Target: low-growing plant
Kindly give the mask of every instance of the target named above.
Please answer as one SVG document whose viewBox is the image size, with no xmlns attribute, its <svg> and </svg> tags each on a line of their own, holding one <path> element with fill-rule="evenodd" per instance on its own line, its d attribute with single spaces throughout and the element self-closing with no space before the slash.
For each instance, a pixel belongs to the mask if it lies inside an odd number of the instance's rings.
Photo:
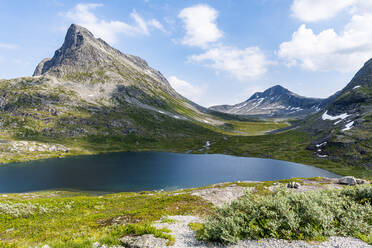
<svg viewBox="0 0 372 248">
<path fill-rule="evenodd" d="M 158 229 L 155 227 L 149 224 L 129 224 L 125 225 L 118 225 L 114 226 L 111 232 L 103 238 L 101 239 L 101 243 L 112 245 L 114 244 L 118 244 L 118 240 L 120 237 L 130 235 L 139 236 L 147 234 L 152 234 L 155 236 L 154 237 L 167 239 L 168 241 L 167 245 L 171 245 L 174 244 L 175 240 L 174 236 L 173 236 L 169 234 L 170 230 L 166 228 Z"/>
<path fill-rule="evenodd" d="M 187 225 L 192 229 L 190 230 L 192 230 L 196 232 L 196 236 L 199 240 L 200 239 L 204 228 L 204 225 L 202 223 L 192 222 Z"/>
<path fill-rule="evenodd" d="M 200 236 L 201 239 L 226 243 L 236 243 L 242 239 L 279 238 L 284 239 L 307 240 L 322 240 L 327 237 L 335 235 L 344 236 L 352 236 L 362 239 L 367 242 L 371 241 L 372 208 L 371 203 L 372 187 L 368 185 L 357 187 L 344 189 L 317 191 L 302 193 L 297 193 L 283 188 L 270 195 L 258 195 L 247 192 L 245 196 L 229 205 L 216 210 L 216 214 L 209 218 L 205 224 Z"/>
</svg>

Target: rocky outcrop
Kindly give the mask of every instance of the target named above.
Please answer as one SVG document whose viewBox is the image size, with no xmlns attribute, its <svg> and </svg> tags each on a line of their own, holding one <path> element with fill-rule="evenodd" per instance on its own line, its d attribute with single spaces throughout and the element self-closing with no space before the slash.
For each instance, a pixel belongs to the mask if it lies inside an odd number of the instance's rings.
<svg viewBox="0 0 372 248">
<path fill-rule="evenodd" d="M 340 178 L 338 182 L 340 184 L 348 185 L 351 186 L 359 184 L 363 184 L 367 183 L 366 181 L 362 179 L 358 179 L 354 177 L 350 176 L 347 176 Z"/>
</svg>

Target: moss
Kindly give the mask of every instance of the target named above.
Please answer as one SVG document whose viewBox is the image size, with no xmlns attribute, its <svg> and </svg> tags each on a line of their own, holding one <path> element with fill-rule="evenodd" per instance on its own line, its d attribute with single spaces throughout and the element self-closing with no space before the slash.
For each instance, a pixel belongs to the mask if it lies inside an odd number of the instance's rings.
<svg viewBox="0 0 372 248">
<path fill-rule="evenodd" d="M 204 230 L 204 225 L 202 223 L 192 222 L 187 225 L 189 226 L 191 230 L 193 230 L 196 234 L 197 239 L 201 239 L 201 236 Z"/>
</svg>

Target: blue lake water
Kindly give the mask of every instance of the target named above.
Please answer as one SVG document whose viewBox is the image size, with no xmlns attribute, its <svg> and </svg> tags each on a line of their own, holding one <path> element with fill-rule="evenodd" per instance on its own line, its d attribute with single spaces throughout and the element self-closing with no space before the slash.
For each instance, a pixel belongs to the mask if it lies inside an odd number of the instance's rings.
<svg viewBox="0 0 372 248">
<path fill-rule="evenodd" d="M 337 175 L 318 168 L 295 163 L 277 160 L 231 156 L 227 155 L 207 154 L 198 155 L 157 152 L 127 152 L 125 153 L 115 153 L 87 156 L 78 156 L 74 157 L 49 159 L 23 163 L 16 163 L 0 166 L 0 192 L 5 193 L 34 191 L 52 189 L 69 189 L 87 191 L 116 192 L 123 191 L 135 191 L 185 188 L 196 187 L 222 182 L 243 181 L 247 180 L 256 181 L 286 179 L 294 177 L 313 177 L 317 176 L 330 177 L 338 177 Z"/>
</svg>

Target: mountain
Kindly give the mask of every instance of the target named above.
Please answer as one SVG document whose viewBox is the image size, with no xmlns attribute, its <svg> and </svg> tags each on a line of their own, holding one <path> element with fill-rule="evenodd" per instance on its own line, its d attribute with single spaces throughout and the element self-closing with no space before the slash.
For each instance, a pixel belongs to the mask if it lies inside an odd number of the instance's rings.
<svg viewBox="0 0 372 248">
<path fill-rule="evenodd" d="M 144 141 L 148 141 L 161 139 L 187 137 L 212 133 L 205 125 L 222 125 L 223 122 L 206 113 L 207 110 L 183 97 L 172 88 L 166 78 L 158 71 L 152 68 L 142 59 L 136 56 L 125 54 L 113 48 L 101 39 L 95 38 L 91 32 L 81 26 L 72 24 L 68 30 L 63 45 L 55 52 L 53 57 L 42 60 L 35 70 L 33 77 L 25 77 L 8 80 L 0 80 L 0 116 L 1 136 L 8 139 L 35 140 L 46 142 L 59 142 L 64 143 L 75 142 L 75 145 L 98 143 L 108 147 L 111 141 L 121 146 L 133 147 Z M 94 145 L 91 149 L 103 149 Z"/>
<path fill-rule="evenodd" d="M 350 82 L 329 104 L 324 110 L 306 119 L 301 125 L 301 129 L 311 134 L 313 138 L 313 143 L 306 148 L 313 151 L 314 155 L 322 159 L 328 159 L 336 161 L 345 161 L 351 165 L 361 164 L 368 169 L 372 169 L 372 58 L 364 64 L 364 65 L 356 74 Z"/>
<path fill-rule="evenodd" d="M 326 104 L 328 100 L 315 98 L 309 98 L 298 95 L 279 85 L 276 85 L 262 92 L 257 92 L 244 102 L 233 105 L 222 105 L 209 107 L 211 110 L 240 115 L 261 115 L 275 117 L 300 116 L 306 115 L 320 111 Z"/>
</svg>

